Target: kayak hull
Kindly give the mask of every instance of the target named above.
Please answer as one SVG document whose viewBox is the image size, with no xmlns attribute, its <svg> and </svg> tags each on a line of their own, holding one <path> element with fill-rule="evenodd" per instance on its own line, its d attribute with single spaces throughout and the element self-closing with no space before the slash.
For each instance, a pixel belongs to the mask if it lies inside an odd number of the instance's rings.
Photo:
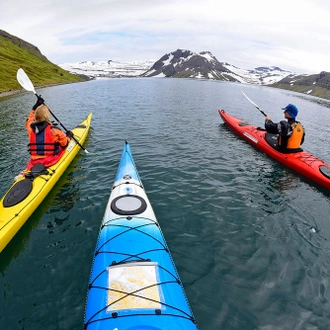
<svg viewBox="0 0 330 330">
<path fill-rule="evenodd" d="M 34 178 L 28 179 L 23 177 L 14 182 L 10 188 L 0 201 L 0 253 L 24 224 L 41 203 L 51 190 L 69 165 L 80 149 L 79 145 L 73 140 L 71 140 L 62 157 L 55 165 L 48 167 L 44 173 Z M 76 140 L 82 145 L 85 140 L 90 127 L 92 114 L 89 114 L 84 121 L 83 121 L 76 127 L 72 131 Z M 21 202 L 15 200 L 19 194 L 23 194 Z M 24 194 L 24 190 L 27 185 L 29 190 Z"/>
<path fill-rule="evenodd" d="M 90 280 L 86 308 L 84 329 L 92 330 L 99 329 L 118 329 L 122 330 L 145 329 L 155 330 L 162 329 L 197 329 L 197 326 L 171 255 L 162 233 L 135 166 L 129 145 L 126 141 L 113 187 L 104 215 L 95 252 Z"/>
<path fill-rule="evenodd" d="M 268 143 L 266 139 L 266 130 L 261 130 L 227 113 L 223 110 L 218 110 L 219 113 L 222 119 L 235 133 L 255 147 L 274 159 L 307 178 L 324 187 L 330 190 L 330 166 L 322 160 L 303 150 L 295 153 L 284 153 L 277 150 Z"/>
</svg>

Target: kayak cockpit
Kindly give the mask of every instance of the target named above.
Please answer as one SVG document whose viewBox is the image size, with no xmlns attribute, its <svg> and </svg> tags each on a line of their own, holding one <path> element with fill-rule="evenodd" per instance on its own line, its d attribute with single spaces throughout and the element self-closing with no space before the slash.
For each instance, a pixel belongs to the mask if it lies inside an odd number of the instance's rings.
<svg viewBox="0 0 330 330">
<path fill-rule="evenodd" d="M 287 150 L 289 149 L 282 149 L 279 147 L 278 140 L 278 134 L 274 134 L 270 133 L 267 132 L 265 135 L 265 139 L 266 141 L 271 147 L 279 152 L 286 154 L 289 154 L 301 152 L 304 150 L 300 148 L 293 149 Z"/>
</svg>

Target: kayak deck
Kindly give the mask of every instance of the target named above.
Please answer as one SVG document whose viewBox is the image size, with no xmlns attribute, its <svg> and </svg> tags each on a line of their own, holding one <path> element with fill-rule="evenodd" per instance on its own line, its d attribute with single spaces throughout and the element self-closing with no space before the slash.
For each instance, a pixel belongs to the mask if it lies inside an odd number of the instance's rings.
<svg viewBox="0 0 330 330">
<path fill-rule="evenodd" d="M 85 329 L 154 329 L 197 329 L 196 322 L 188 303 L 183 287 L 170 253 L 135 166 L 130 150 L 129 144 L 125 143 L 120 163 L 111 194 L 105 212 L 95 252 L 89 286 L 85 317 Z"/>
<path fill-rule="evenodd" d="M 60 160 L 54 165 L 47 168 L 37 165 L 23 177 L 14 182 L 0 202 L 0 252 L 1 252 L 40 204 L 50 191 L 69 165 L 80 149 L 79 145 L 73 140 L 71 140 Z M 72 129 L 75 139 L 81 144 L 83 144 L 89 131 L 92 116 L 91 112 L 79 125 Z"/>
</svg>

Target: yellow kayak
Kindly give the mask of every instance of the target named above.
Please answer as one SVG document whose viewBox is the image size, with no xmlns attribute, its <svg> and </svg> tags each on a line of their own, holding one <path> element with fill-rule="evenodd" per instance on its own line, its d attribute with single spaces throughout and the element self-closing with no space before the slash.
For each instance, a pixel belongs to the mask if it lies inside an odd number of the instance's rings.
<svg viewBox="0 0 330 330">
<path fill-rule="evenodd" d="M 78 126 L 71 130 L 75 138 L 71 140 L 62 157 L 56 164 L 50 167 L 46 168 L 41 164 L 35 165 L 26 175 L 15 182 L 0 201 L 0 253 L 24 224 L 48 194 L 81 148 L 74 140 L 78 141 L 81 146 L 84 143 L 91 124 L 92 112 Z"/>
</svg>

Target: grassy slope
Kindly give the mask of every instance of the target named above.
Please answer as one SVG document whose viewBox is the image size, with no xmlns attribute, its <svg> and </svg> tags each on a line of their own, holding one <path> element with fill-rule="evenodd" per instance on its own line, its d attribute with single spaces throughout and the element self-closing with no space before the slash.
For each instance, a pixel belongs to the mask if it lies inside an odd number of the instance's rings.
<svg viewBox="0 0 330 330">
<path fill-rule="evenodd" d="M 0 93 L 5 92 L 22 89 L 22 88 L 17 81 L 16 76 L 17 70 L 22 67 L 33 83 L 35 87 L 48 85 L 83 81 L 80 77 L 73 75 L 52 63 L 45 58 L 40 57 L 17 45 L 5 38 L 0 36 Z"/>
<path fill-rule="evenodd" d="M 329 89 L 318 86 L 310 85 L 296 85 L 290 86 L 290 84 L 287 84 L 280 82 L 275 85 L 271 85 L 271 87 L 273 87 L 281 89 L 294 91 L 300 93 L 308 94 L 311 96 L 313 96 L 326 99 L 330 99 L 330 91 Z M 309 93 L 308 93 L 311 89 L 313 91 Z"/>
</svg>

